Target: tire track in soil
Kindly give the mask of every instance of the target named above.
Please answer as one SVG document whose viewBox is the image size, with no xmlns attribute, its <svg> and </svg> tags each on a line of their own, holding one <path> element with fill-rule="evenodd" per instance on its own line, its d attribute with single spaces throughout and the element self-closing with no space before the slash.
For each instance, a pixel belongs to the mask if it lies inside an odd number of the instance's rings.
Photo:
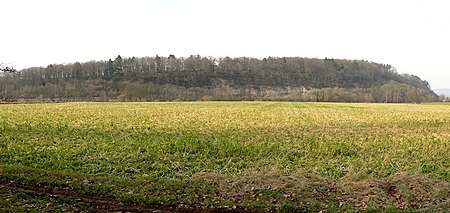
<svg viewBox="0 0 450 213">
<path fill-rule="evenodd" d="M 48 196 L 69 198 L 86 205 L 86 209 L 90 209 L 96 212 L 117 212 L 115 213 L 124 212 L 156 212 L 160 213 L 177 212 L 249 212 L 260 212 L 262 211 L 257 211 L 245 209 L 236 209 L 221 207 L 215 207 L 211 208 L 203 207 L 193 207 L 185 206 L 177 207 L 155 206 L 151 207 L 134 203 L 125 203 L 105 196 L 91 195 L 85 195 L 68 190 L 53 188 L 48 188 L 43 186 L 29 185 L 7 180 L 0 179 L 0 187 L 14 192 L 21 192 L 36 196 Z"/>
<path fill-rule="evenodd" d="M 53 188 L 49 188 L 41 186 L 36 186 L 23 184 L 12 181 L 0 180 L 0 188 L 7 189 L 14 192 L 23 192 L 31 195 L 44 196 L 46 195 L 54 197 L 62 197 L 69 198 L 81 203 L 86 204 L 87 209 L 94 209 L 100 211 L 128 212 L 150 212 L 154 211 L 161 212 L 173 212 L 174 209 L 163 207 L 158 207 L 152 208 L 138 204 L 124 203 L 104 196 L 86 195 L 67 190 Z"/>
</svg>

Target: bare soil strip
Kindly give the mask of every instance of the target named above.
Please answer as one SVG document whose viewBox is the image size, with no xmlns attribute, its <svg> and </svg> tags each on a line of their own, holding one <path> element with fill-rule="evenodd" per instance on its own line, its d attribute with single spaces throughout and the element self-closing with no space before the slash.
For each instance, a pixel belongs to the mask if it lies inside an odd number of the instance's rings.
<svg viewBox="0 0 450 213">
<path fill-rule="evenodd" d="M 158 212 L 162 213 L 169 212 L 241 212 L 262 212 L 258 211 L 236 208 L 218 207 L 213 209 L 206 207 L 199 207 L 179 206 L 175 207 L 159 206 L 151 206 L 151 207 L 134 203 L 125 203 L 106 196 L 86 195 L 67 190 L 31 185 L 22 184 L 15 181 L 11 181 L 0 179 L 0 189 L 5 189 L 13 193 L 22 192 L 34 196 L 39 196 L 62 197 L 69 198 L 84 204 L 86 210 L 87 209 L 100 212 Z"/>
</svg>

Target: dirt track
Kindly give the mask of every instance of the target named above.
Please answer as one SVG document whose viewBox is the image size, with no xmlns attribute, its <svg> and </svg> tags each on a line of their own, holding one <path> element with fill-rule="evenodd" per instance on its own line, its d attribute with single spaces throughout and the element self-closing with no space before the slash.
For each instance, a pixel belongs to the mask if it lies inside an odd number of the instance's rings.
<svg viewBox="0 0 450 213">
<path fill-rule="evenodd" d="M 0 189 L 2 189 L 11 195 L 21 192 L 29 195 L 33 197 L 49 197 L 56 198 L 60 197 L 64 198 L 68 198 L 83 204 L 81 209 L 75 208 L 75 211 L 82 212 L 117 212 L 115 213 L 124 212 L 162 212 L 160 213 L 169 212 L 219 212 L 256 212 L 242 209 L 236 209 L 221 207 L 214 208 L 181 206 L 174 207 L 158 206 L 151 206 L 153 207 L 132 203 L 124 203 L 109 197 L 90 195 L 85 195 L 64 189 L 59 189 L 33 185 L 29 185 L 18 183 L 14 181 L 0 180 Z M 43 210 L 35 206 L 35 210 Z"/>
</svg>

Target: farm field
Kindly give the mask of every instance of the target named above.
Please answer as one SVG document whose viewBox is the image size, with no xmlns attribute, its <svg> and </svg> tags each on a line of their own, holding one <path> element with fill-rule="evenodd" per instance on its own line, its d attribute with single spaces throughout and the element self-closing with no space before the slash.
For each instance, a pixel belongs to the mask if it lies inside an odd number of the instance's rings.
<svg viewBox="0 0 450 213">
<path fill-rule="evenodd" d="M 388 104 L 332 103 L 252 102 L 161 102 L 157 103 L 78 103 L 18 105 L 0 105 L 0 209 L 13 212 L 35 209 L 49 211 L 74 211 L 99 208 L 104 211 L 140 211 L 155 209 L 162 211 L 242 211 L 316 212 L 321 211 L 335 212 L 370 211 L 450 211 L 450 104 Z"/>
</svg>

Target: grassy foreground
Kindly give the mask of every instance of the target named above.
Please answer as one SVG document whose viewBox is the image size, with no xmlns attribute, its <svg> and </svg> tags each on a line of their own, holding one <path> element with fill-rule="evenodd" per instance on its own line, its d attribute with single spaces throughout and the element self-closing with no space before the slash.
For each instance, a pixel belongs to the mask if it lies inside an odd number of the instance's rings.
<svg viewBox="0 0 450 213">
<path fill-rule="evenodd" d="M 189 103 L 81 103 L 18 105 L 0 105 L 0 209 L 15 211 L 19 208 L 33 208 L 48 198 L 40 193 L 29 198 L 26 190 L 14 190 L 7 182 L 30 189 L 42 188 L 41 192 L 59 193 L 62 205 L 75 205 L 71 199 L 87 197 L 157 208 L 189 209 L 256 210 L 261 211 L 304 212 L 325 210 L 329 212 L 371 210 L 389 211 L 422 210 L 450 211 L 450 104 L 363 104 L 317 103 L 239 102 L 193 102 Z M 24 206 L 28 201 L 35 204 Z"/>
</svg>

